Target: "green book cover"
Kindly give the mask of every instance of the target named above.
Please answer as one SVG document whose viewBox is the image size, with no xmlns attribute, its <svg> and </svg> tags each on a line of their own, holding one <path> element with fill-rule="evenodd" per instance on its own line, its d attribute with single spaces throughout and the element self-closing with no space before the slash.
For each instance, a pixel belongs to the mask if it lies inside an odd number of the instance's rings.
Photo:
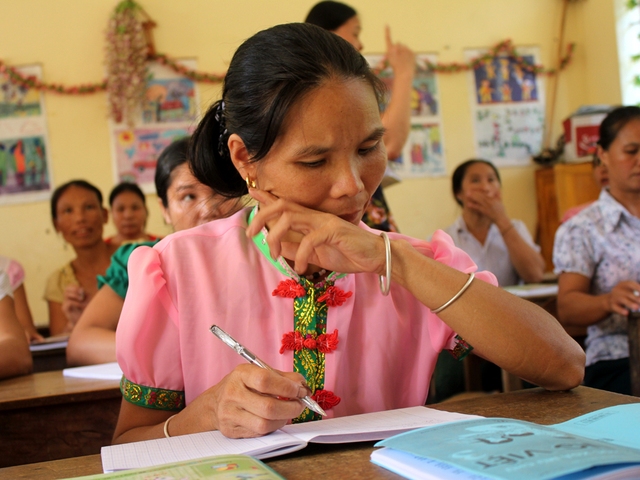
<svg viewBox="0 0 640 480">
<path fill-rule="evenodd" d="M 77 477 L 77 480 L 163 480 L 194 480 L 198 479 L 235 480 L 240 478 L 244 480 L 256 479 L 265 480 L 285 479 L 261 461 L 246 455 L 222 455 L 174 463 L 159 466 L 137 469 L 120 471 L 111 473 Z"/>
</svg>

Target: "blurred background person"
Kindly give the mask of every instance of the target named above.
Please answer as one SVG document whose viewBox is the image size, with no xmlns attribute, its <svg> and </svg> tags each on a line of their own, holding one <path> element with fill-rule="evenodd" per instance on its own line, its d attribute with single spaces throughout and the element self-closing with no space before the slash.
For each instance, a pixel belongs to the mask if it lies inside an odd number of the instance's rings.
<svg viewBox="0 0 640 480">
<path fill-rule="evenodd" d="M 593 178 L 600 189 L 607 187 L 609 183 L 608 173 L 605 165 L 601 161 L 596 152 L 593 156 L 592 163 L 593 171 L 592 169 Z M 563 223 L 593 203 L 594 202 L 587 202 L 567 209 L 563 216 L 562 215 L 561 223 Z"/>
<path fill-rule="evenodd" d="M 160 240 L 137 243 L 129 243 L 121 246 L 114 255 L 105 276 L 99 278 L 100 289 L 87 306 L 70 336 L 66 352 L 68 365 L 82 365 L 112 362 L 116 361 L 115 348 L 115 333 L 127 290 L 129 280 L 127 266 L 129 256 L 136 247 L 143 245 L 153 245 Z M 158 158 L 155 176 L 155 184 L 161 210 L 166 223 L 172 226 L 174 231 L 184 230 L 213 220 L 231 215 L 243 206 L 243 202 L 236 199 L 228 199 L 216 194 L 208 187 L 200 183 L 192 174 L 187 163 L 188 137 L 174 142 L 165 149 Z"/>
<path fill-rule="evenodd" d="M 465 251 L 480 268 L 490 271 L 496 275 L 500 286 L 516 285 L 522 282 L 529 283 L 541 282 L 544 274 L 545 264 L 539 248 L 534 242 L 523 221 L 510 219 L 507 214 L 501 196 L 501 182 L 498 170 L 491 162 L 479 159 L 471 159 L 459 165 L 454 172 L 452 178 L 452 190 L 456 201 L 462 208 L 462 213 L 458 219 L 445 230 L 452 238 L 456 246 Z"/>
<path fill-rule="evenodd" d="M 12 292 L 15 312 L 24 330 L 29 342 L 34 341 L 39 341 L 43 340 L 43 336 L 38 332 L 34 324 L 30 309 L 28 303 L 26 293 L 23 282 L 25 278 L 25 274 L 22 265 L 15 260 L 4 256 L 0 256 L 0 269 L 6 273 L 9 279 Z"/>
<path fill-rule="evenodd" d="M 66 243 L 72 246 L 76 255 L 74 259 L 51 274 L 47 282 L 44 297 L 48 304 L 49 312 L 49 335 L 58 335 L 70 333 L 89 301 L 98 290 L 97 276 L 104 274 L 117 247 L 106 243 L 103 238 L 103 228 L 108 220 L 108 211 L 102 206 L 103 198 L 99 189 L 85 180 L 73 180 L 58 187 L 54 192 L 51 199 L 51 210 L 52 220 L 56 231 L 60 233 Z"/>
<path fill-rule="evenodd" d="M 16 315 L 14 304 L 12 297 L 12 290 L 8 275 L 5 271 L 0 269 L 0 378 L 29 374 L 33 368 L 33 362 L 28 342 L 23 329 Z"/>
<path fill-rule="evenodd" d="M 117 234 L 106 239 L 106 243 L 118 246 L 128 242 L 149 241 L 157 240 L 157 236 L 145 232 L 145 229 L 149 213 L 147 208 L 145 195 L 137 184 L 128 182 L 124 182 L 115 186 L 112 190 L 109 197 L 109 203 L 111 210 L 111 216 L 117 231 Z"/>
</svg>

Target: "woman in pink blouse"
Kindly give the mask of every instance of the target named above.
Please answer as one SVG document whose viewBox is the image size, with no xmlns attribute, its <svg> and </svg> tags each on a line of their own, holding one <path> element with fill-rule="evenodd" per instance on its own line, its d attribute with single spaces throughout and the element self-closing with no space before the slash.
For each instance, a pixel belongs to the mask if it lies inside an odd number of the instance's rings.
<svg viewBox="0 0 640 480">
<path fill-rule="evenodd" d="M 527 380 L 549 389 L 569 389 L 581 383 L 585 354 L 544 310 L 496 288 L 494 275 L 481 271 L 474 282 L 475 264 L 442 232 L 436 232 L 431 243 L 367 228 L 360 220 L 385 171 L 386 157 L 378 101 L 384 89 L 361 55 L 344 39 L 309 24 L 290 24 L 273 27 L 248 39 L 235 53 L 224 81 L 222 99 L 212 106 L 193 134 L 190 161 L 197 179 L 229 198 L 251 193 L 260 208 L 244 209 L 233 216 L 169 236 L 152 248 L 140 247 L 133 252 L 129 263 L 130 285 L 116 335 L 117 358 L 125 376 L 121 385 L 124 397 L 114 438 L 117 443 L 215 430 L 232 437 L 262 436 L 288 423 L 319 419 L 297 399 L 310 395 L 333 417 L 424 404 L 438 352 L 446 348 L 459 355 L 471 344 L 480 355 Z M 222 328 L 278 371 L 265 370 L 249 364 L 207 330 L 213 323 Z"/>
</svg>

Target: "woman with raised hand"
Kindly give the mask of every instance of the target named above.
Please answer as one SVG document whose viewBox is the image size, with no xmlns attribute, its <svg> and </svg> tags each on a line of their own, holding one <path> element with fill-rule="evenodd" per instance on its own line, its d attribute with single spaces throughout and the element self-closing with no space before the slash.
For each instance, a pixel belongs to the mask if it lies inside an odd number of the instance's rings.
<svg viewBox="0 0 640 480">
<path fill-rule="evenodd" d="M 103 229 L 108 219 L 108 211 L 102 206 L 103 198 L 99 189 L 85 180 L 72 180 L 56 188 L 51 199 L 51 214 L 55 229 L 74 250 L 76 258 L 51 274 L 46 284 L 45 297 L 49 310 L 49 327 L 51 335 L 67 334 L 71 332 L 89 301 L 98 290 L 97 276 L 104 274 L 117 247 L 106 243 L 103 238 Z"/>
<path fill-rule="evenodd" d="M 154 247 L 135 249 L 129 261 L 130 285 L 116 334 L 117 356 L 123 372 L 123 400 L 113 442 L 118 443 L 218 429 L 230 438 L 265 435 L 289 423 L 319 419 L 298 400 L 309 395 L 332 417 L 424 404 L 437 355 L 444 348 L 460 354 L 473 345 L 475 351 L 525 379 L 549 389 L 569 389 L 581 383 L 584 357 L 582 350 L 547 312 L 492 285 L 496 279 L 488 272 L 477 272 L 471 259 L 439 231 L 431 242 L 370 229 L 360 219 L 383 176 L 387 159 L 378 102 L 384 88 L 360 54 L 342 38 L 309 24 L 285 24 L 262 31 L 245 41 L 234 54 L 225 77 L 221 100 L 213 104 L 193 133 L 190 160 L 196 178 L 229 199 L 250 194 L 260 205 L 242 210 L 230 217 L 172 235 Z M 265 369 L 246 363 L 240 356 L 208 331 L 215 323 L 276 370 Z"/>
<path fill-rule="evenodd" d="M 385 129 L 383 139 L 389 161 L 400 157 L 409 133 L 413 82 L 416 66 L 414 52 L 404 44 L 392 41 L 390 29 L 388 25 L 385 29 L 386 52 L 384 60 L 393 70 L 393 81 L 392 94 L 382 116 L 382 123 Z M 360 39 L 362 26 L 357 11 L 345 3 L 328 0 L 317 3 L 308 13 L 305 22 L 316 25 L 339 36 L 348 42 L 360 52 L 364 47 Z M 363 221 L 371 227 L 386 231 L 398 232 L 398 230 L 383 193 L 382 187 L 378 186 L 363 216 Z"/>
<path fill-rule="evenodd" d="M 556 233 L 553 258 L 558 280 L 558 317 L 563 324 L 587 327 L 585 385 L 624 394 L 631 394 L 631 388 L 627 318 L 629 312 L 640 309 L 640 251 L 638 247 L 640 235 L 640 107 L 626 106 L 611 111 L 600 125 L 597 154 L 608 173 L 609 183 L 601 192 L 598 200 L 562 224 Z"/>
<path fill-rule="evenodd" d="M 154 246 L 159 240 L 125 244 L 115 252 L 105 275 L 98 278 L 100 289 L 85 309 L 70 337 L 66 351 L 68 365 L 85 365 L 112 362 L 116 361 L 115 332 L 122 309 L 129 282 L 127 267 L 129 257 L 135 248 L 145 245 Z M 161 210 L 166 223 L 172 226 L 175 231 L 191 228 L 234 213 L 243 205 L 238 199 L 228 199 L 216 194 L 208 187 L 200 183 L 192 174 L 187 163 L 188 137 L 175 141 L 164 150 L 158 158 L 155 175 L 155 184 Z"/>
</svg>

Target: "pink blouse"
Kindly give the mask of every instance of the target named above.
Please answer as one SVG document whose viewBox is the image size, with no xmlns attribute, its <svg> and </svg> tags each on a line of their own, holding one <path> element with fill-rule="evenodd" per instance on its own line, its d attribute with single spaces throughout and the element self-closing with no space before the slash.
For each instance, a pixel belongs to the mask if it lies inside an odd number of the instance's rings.
<svg viewBox="0 0 640 480">
<path fill-rule="evenodd" d="M 276 370 L 293 371 L 293 351 L 279 353 L 283 335 L 293 330 L 293 299 L 271 295 L 281 281 L 287 279 L 245 235 L 249 210 L 245 209 L 230 217 L 171 235 L 153 247 L 138 247 L 129 259 L 130 284 L 116 334 L 117 358 L 127 380 L 138 386 L 152 387 L 164 393 L 184 392 L 186 404 L 214 385 L 245 360 L 208 331 L 215 323 Z M 341 305 L 328 308 L 327 332 L 339 331 L 336 350 L 326 354 L 325 388 L 341 398 L 341 402 L 329 411 L 329 416 L 340 416 L 420 405 L 424 405 L 438 354 L 441 350 L 454 348 L 455 332 L 403 287 L 392 283 L 389 297 L 380 294 L 378 274 L 348 274 L 336 281 L 335 286 L 353 294 Z M 475 263 L 443 232 L 438 230 L 430 243 L 397 234 L 388 234 L 391 239 L 404 238 L 423 254 L 464 272 L 476 271 Z M 496 285 L 496 279 L 490 272 L 481 272 L 476 277 Z"/>
</svg>

